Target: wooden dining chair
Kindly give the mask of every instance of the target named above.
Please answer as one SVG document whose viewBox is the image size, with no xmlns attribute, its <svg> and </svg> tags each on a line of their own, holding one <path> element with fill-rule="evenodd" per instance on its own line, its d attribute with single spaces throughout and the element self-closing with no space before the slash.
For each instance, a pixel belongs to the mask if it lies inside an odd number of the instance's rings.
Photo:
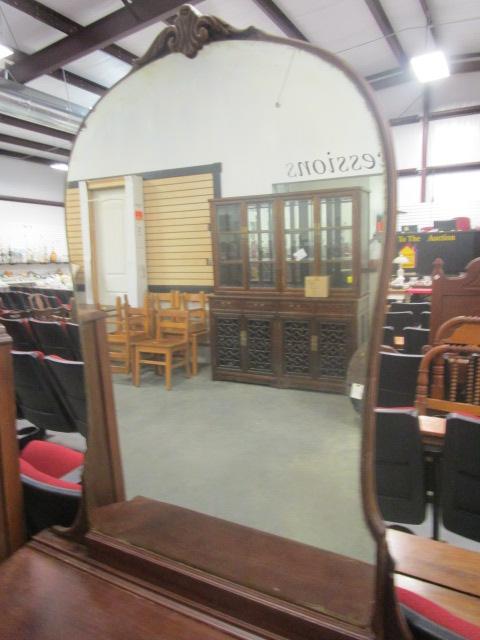
<svg viewBox="0 0 480 640">
<path fill-rule="evenodd" d="M 157 312 L 155 338 L 138 342 L 134 348 L 133 382 L 135 386 L 140 386 L 141 370 L 141 365 L 150 365 L 155 367 L 158 374 L 163 368 L 165 372 L 165 385 L 167 390 L 171 390 L 171 383 L 172 369 L 185 366 L 186 376 L 190 378 L 189 334 L 189 324 L 188 313 L 182 310 L 170 309 Z"/>
<path fill-rule="evenodd" d="M 198 348 L 200 343 L 208 344 L 209 333 L 208 318 L 208 297 L 205 292 L 201 291 L 196 293 L 183 292 L 180 297 L 180 308 L 189 312 L 190 324 L 191 359 L 192 371 L 192 375 L 198 374 Z"/>
<path fill-rule="evenodd" d="M 138 342 L 149 338 L 148 314 L 145 315 L 136 313 L 131 309 L 127 298 L 123 303 L 119 295 L 115 302 L 115 310 L 111 313 L 106 313 L 106 319 L 107 339 L 112 373 L 123 373 L 127 374 L 131 372 L 131 368 L 133 356 L 133 347 Z"/>
<path fill-rule="evenodd" d="M 167 292 L 149 292 L 145 293 L 144 308 L 148 309 L 149 319 L 150 336 L 153 338 L 156 334 L 156 322 L 157 314 L 161 311 L 171 309 L 180 309 L 180 292 L 176 290 L 172 290 Z"/>
</svg>

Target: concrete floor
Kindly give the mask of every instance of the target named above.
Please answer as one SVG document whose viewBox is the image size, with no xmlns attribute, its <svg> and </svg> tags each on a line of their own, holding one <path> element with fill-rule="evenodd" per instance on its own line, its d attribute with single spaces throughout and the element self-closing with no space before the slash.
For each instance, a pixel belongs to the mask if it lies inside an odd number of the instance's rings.
<svg viewBox="0 0 480 640">
<path fill-rule="evenodd" d="M 172 391 L 165 391 L 163 380 L 147 369 L 142 375 L 141 388 L 134 388 L 128 376 L 114 375 L 114 383 L 127 496 L 143 495 L 297 540 L 368 562 L 374 562 L 375 551 L 372 539 L 364 524 L 360 499 L 359 471 L 360 423 L 346 396 L 305 391 L 284 390 L 254 385 L 211 381 L 210 367 L 204 366 L 197 377 L 185 379 L 181 370 L 175 370 Z"/>
</svg>

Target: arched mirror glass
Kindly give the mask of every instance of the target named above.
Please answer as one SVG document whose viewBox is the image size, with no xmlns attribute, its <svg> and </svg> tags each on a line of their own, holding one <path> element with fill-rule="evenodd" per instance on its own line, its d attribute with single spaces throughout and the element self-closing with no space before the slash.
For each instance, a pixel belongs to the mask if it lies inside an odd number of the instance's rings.
<svg viewBox="0 0 480 640">
<path fill-rule="evenodd" d="M 210 32 L 218 35 L 193 58 L 168 50 L 168 37 L 159 40 L 139 68 L 111 89 L 90 114 L 78 136 L 70 160 L 68 197 L 79 204 L 82 252 L 78 257 L 77 298 L 79 304 L 100 306 L 107 312 L 107 329 L 127 498 L 143 497 L 163 504 L 166 520 L 180 520 L 192 511 L 221 519 L 215 526 L 237 525 L 239 554 L 250 548 L 243 575 L 235 575 L 226 552 L 213 549 L 219 562 L 212 564 L 199 533 L 194 540 L 198 554 L 189 558 L 165 532 L 147 540 L 131 522 L 109 528 L 121 539 L 293 603 L 367 627 L 371 619 L 375 586 L 376 542 L 367 525 L 362 504 L 361 473 L 362 420 L 360 414 L 382 255 L 385 224 L 389 221 L 385 135 L 364 84 L 332 57 L 308 45 L 267 36 L 251 29 L 228 38 L 229 28 L 213 21 Z M 363 586 L 361 602 L 324 602 L 316 596 L 316 557 L 320 549 L 345 560 Z M 308 566 L 310 578 L 285 574 L 282 564 L 289 554 L 296 568 Z M 260 558 L 254 549 L 257 534 L 267 552 Z M 303 589 L 288 587 L 299 580 Z"/>
</svg>

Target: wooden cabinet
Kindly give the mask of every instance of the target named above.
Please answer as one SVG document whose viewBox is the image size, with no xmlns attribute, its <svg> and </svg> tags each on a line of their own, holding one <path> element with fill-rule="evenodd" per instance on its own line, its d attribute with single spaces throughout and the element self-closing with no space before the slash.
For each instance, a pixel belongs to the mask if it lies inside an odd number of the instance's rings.
<svg viewBox="0 0 480 640">
<path fill-rule="evenodd" d="M 210 299 L 212 338 L 212 366 L 214 379 L 269 384 L 275 386 L 323 390 L 341 393 L 345 391 L 345 379 L 349 361 L 358 344 L 365 340 L 368 320 L 368 295 L 356 300 L 304 299 L 269 296 L 254 300 L 250 298 L 214 295 Z"/>
<path fill-rule="evenodd" d="M 277 386 L 344 392 L 348 362 L 357 346 L 367 338 L 368 322 L 368 193 L 360 189 L 334 190 L 257 196 L 213 200 L 211 209 L 215 267 L 215 294 L 211 297 L 212 361 L 214 379 L 261 383 Z M 330 293 L 329 298 L 306 298 L 304 294 L 305 276 L 329 275 Z"/>
</svg>

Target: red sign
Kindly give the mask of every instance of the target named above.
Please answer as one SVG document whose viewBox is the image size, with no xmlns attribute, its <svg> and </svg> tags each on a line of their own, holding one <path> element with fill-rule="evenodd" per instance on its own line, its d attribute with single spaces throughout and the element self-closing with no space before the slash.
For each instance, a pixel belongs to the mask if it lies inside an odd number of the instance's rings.
<svg viewBox="0 0 480 640">
<path fill-rule="evenodd" d="M 144 216 L 144 212 L 141 210 L 137 209 L 136 211 L 135 209 L 135 219 L 138 221 L 143 220 Z"/>
</svg>

